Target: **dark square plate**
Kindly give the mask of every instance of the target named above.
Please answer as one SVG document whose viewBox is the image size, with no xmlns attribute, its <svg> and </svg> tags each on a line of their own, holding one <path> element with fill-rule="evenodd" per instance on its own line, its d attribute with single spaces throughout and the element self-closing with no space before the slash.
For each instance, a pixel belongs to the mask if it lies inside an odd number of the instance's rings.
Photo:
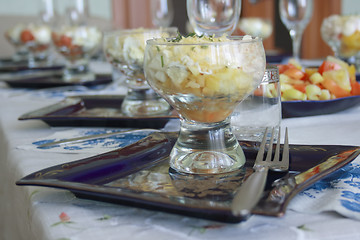
<svg viewBox="0 0 360 240">
<path fill-rule="evenodd" d="M 123 96 L 105 95 L 100 95 L 90 96 L 83 96 L 69 97 L 58 103 L 25 114 L 19 117 L 19 120 L 31 120 L 36 119 L 41 120 L 52 126 L 79 126 L 124 127 L 147 128 L 162 128 L 171 119 L 179 118 L 175 111 L 173 111 L 167 114 L 156 116 L 133 117 L 127 116 L 122 113 L 120 108 L 123 100 Z"/>
<path fill-rule="evenodd" d="M 0 81 L 7 83 L 10 87 L 17 88 L 46 88 L 68 86 L 74 86 L 78 85 L 87 86 L 92 86 L 102 84 L 106 84 L 112 82 L 112 76 L 108 74 L 99 74 L 95 76 L 95 79 L 91 80 L 83 79 L 79 79 L 72 81 L 67 81 L 62 78 L 62 70 L 50 70 L 44 71 L 26 70 L 28 71 L 23 71 L 12 73 L 0 74 Z"/>
<path fill-rule="evenodd" d="M 51 187 L 69 190 L 79 197 L 122 204 L 163 211 L 224 222 L 236 223 L 246 219 L 232 215 L 230 207 L 235 190 L 252 171 L 252 167 L 258 149 L 250 142 L 241 142 L 247 161 L 244 168 L 237 172 L 226 174 L 210 175 L 199 175 L 181 174 L 169 169 L 168 156 L 177 138 L 177 133 L 159 133 L 154 133 L 135 143 L 123 148 L 95 156 L 47 168 L 31 174 L 17 181 L 17 185 L 30 185 Z M 290 172 L 286 175 L 279 175 L 273 171 L 269 173 L 268 182 L 265 194 L 252 213 L 271 216 L 282 216 L 285 212 L 289 201 L 299 192 L 355 159 L 360 154 L 360 147 L 350 146 L 310 145 L 290 145 Z M 276 180 L 275 184 L 271 184 Z"/>
<path fill-rule="evenodd" d="M 1 59 L 0 60 L 0 73 L 4 73 L 5 72 L 9 73 L 14 72 L 28 70 L 39 70 L 37 71 L 46 70 L 51 70 L 62 69 L 64 66 L 60 64 L 58 64 L 47 66 L 39 66 L 31 67 L 29 66 L 27 61 L 18 61 L 16 62 L 14 61 L 10 58 L 3 58 Z"/>
</svg>

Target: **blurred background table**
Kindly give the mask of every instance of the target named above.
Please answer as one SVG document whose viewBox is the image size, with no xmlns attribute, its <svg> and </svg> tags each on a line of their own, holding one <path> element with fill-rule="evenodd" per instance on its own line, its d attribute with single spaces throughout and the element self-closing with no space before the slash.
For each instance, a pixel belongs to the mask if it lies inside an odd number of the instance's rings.
<svg viewBox="0 0 360 240">
<path fill-rule="evenodd" d="M 299 212 L 289 209 L 284 217 L 278 218 L 254 215 L 247 221 L 237 224 L 226 224 L 154 211 L 76 198 L 71 192 L 48 188 L 15 186 L 15 182 L 24 176 L 44 168 L 92 156 L 93 153 L 79 153 L 75 154 L 33 151 L 20 149 L 19 146 L 28 145 L 41 138 L 47 137 L 61 130 L 73 129 L 77 130 L 82 128 L 53 128 L 38 120 L 18 121 L 18 117 L 27 112 L 58 102 L 60 98 L 54 98 L 52 94 L 36 90 L 32 91 L 25 89 L 12 89 L 0 81 L 0 216 L 0 239 L 8 240 L 21 239 L 51 240 L 80 239 L 206 239 L 287 239 L 360 239 L 360 222 L 343 216 L 335 212 L 309 213 Z M 289 127 L 291 144 L 310 144 L 352 145 L 360 146 L 360 132 L 359 128 L 360 114 L 360 105 L 334 114 L 308 117 L 283 119 L 281 127 Z M 90 1 L 91 22 L 105 31 L 112 29 L 125 28 L 152 27 L 150 12 L 150 0 L 108 0 L 99 2 Z M 359 7 L 351 0 L 314 0 L 314 17 L 305 32 L 302 45 L 302 57 L 306 59 L 322 59 L 333 53 L 320 37 L 320 25 L 326 16 L 340 13 L 344 14 L 355 13 Z M 242 0 L 242 17 L 262 16 L 272 20 L 275 29 L 270 37 L 263 42 L 269 55 L 291 55 L 291 42 L 287 31 L 280 21 L 277 8 L 278 0 Z M 37 17 L 36 5 L 41 1 L 36 1 L 28 8 L 19 8 L 25 1 L 18 0 L 10 1 L 0 0 L 0 4 L 5 7 L 0 10 L 0 32 L 4 32 L 9 26 L 19 21 L 30 22 Z M 175 15 L 173 25 L 179 27 L 182 33 L 186 33 L 186 23 L 187 19 L 185 1 L 174 1 Z M 9 57 L 14 50 L 4 38 L 0 38 L 0 57 Z M 355 192 L 355 206 L 359 205 L 359 192 Z"/>
<path fill-rule="evenodd" d="M 81 153 L 77 154 L 42 152 L 19 149 L 19 146 L 29 144 L 36 140 L 50 135 L 65 128 L 52 128 L 38 120 L 20 121 L 16 119 L 24 113 L 44 107 L 59 100 L 42 96 L 36 96 L 28 91 L 16 90 L 8 88 L 3 84 L 0 89 L 0 182 L 0 213 L 2 217 L 0 227 L 0 239 L 55 239 L 158 239 L 217 239 L 221 238 L 236 239 L 240 237 L 250 239 L 358 239 L 360 235 L 360 221 L 350 219 L 333 212 L 326 212 L 318 214 L 300 213 L 289 209 L 283 218 L 259 216 L 252 216 L 248 221 L 237 224 L 226 224 L 154 211 L 76 198 L 73 194 L 67 191 L 47 188 L 15 186 L 15 182 L 21 178 L 33 172 L 55 165 L 84 158 L 93 155 L 89 153 Z M 282 120 L 282 127 L 289 127 L 291 144 L 322 144 L 353 145 L 360 146 L 359 130 L 360 106 L 352 108 L 335 114 L 300 118 L 291 118 Z"/>
</svg>

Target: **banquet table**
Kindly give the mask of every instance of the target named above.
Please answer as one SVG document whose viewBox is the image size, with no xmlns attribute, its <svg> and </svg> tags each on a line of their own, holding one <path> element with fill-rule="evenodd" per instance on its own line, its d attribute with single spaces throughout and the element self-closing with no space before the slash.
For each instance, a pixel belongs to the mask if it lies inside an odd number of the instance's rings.
<svg viewBox="0 0 360 240">
<path fill-rule="evenodd" d="M 345 213 L 335 208 L 322 208 L 330 199 L 325 196 L 320 205 L 311 208 L 301 207 L 302 203 L 310 194 L 301 193 L 292 200 L 284 216 L 276 217 L 253 215 L 247 220 L 239 223 L 224 223 L 152 210 L 86 199 L 77 198 L 71 191 L 51 188 L 30 186 L 16 186 L 14 182 L 29 174 L 56 165 L 73 161 L 94 155 L 94 152 L 38 151 L 26 146 L 37 140 L 45 138 L 60 131 L 69 131 L 83 129 L 79 127 L 51 127 L 39 120 L 18 121 L 18 117 L 24 113 L 44 107 L 57 102 L 62 96 L 51 94 L 45 90 L 12 89 L 0 81 L 0 216 L 0 239 L 8 240 L 21 239 L 52 239 L 56 240 L 75 239 L 157 239 L 277 239 L 305 239 L 309 240 L 322 239 L 360 239 L 360 179 L 353 175 L 354 187 L 352 194 L 352 211 Z M 288 126 L 291 144 L 321 145 L 345 145 L 360 146 L 360 105 L 332 114 L 306 117 L 282 119 L 282 129 Z M 360 157 L 356 157 L 352 166 L 353 172 L 359 171 Z"/>
</svg>

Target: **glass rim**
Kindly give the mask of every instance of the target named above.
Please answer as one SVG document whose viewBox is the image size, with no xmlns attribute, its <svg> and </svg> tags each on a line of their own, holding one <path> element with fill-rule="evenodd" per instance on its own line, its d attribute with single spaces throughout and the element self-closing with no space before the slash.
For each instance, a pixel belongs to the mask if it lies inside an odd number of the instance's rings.
<svg viewBox="0 0 360 240">
<path fill-rule="evenodd" d="M 166 38 L 167 41 L 160 41 L 158 40 L 163 40 L 165 38 L 155 38 L 149 39 L 146 41 L 147 45 L 152 45 L 173 46 L 192 46 L 211 45 L 215 45 L 213 46 L 220 45 L 233 45 L 241 43 L 242 44 L 256 43 L 258 42 L 262 43 L 262 38 L 260 37 L 256 37 L 248 35 L 244 35 L 242 36 L 227 36 L 227 40 L 228 39 L 232 41 L 211 42 L 188 43 L 176 42 L 171 41 L 172 39 L 176 39 L 176 37 L 170 38 Z M 243 40 L 244 36 L 249 36 L 252 38 Z"/>
</svg>

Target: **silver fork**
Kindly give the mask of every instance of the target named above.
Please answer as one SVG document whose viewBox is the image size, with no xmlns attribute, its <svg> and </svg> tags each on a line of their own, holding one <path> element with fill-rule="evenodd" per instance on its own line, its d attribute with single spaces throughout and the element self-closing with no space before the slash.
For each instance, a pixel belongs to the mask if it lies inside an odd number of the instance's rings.
<svg viewBox="0 0 360 240">
<path fill-rule="evenodd" d="M 264 136 L 261 143 L 259 151 L 256 158 L 255 163 L 253 167 L 255 171 L 246 180 L 240 187 L 236 193 L 234 198 L 232 202 L 231 208 L 233 215 L 245 217 L 249 215 L 260 199 L 265 188 L 268 171 L 270 169 L 276 171 L 287 171 L 289 167 L 289 151 L 288 134 L 288 130 L 286 127 L 282 158 L 280 162 L 280 128 L 279 130 L 277 143 L 276 145 L 274 158 L 272 160 L 272 150 L 274 134 L 274 129 L 272 129 L 271 137 L 268 151 L 265 160 L 263 160 L 267 138 L 268 129 L 266 129 Z"/>
</svg>

